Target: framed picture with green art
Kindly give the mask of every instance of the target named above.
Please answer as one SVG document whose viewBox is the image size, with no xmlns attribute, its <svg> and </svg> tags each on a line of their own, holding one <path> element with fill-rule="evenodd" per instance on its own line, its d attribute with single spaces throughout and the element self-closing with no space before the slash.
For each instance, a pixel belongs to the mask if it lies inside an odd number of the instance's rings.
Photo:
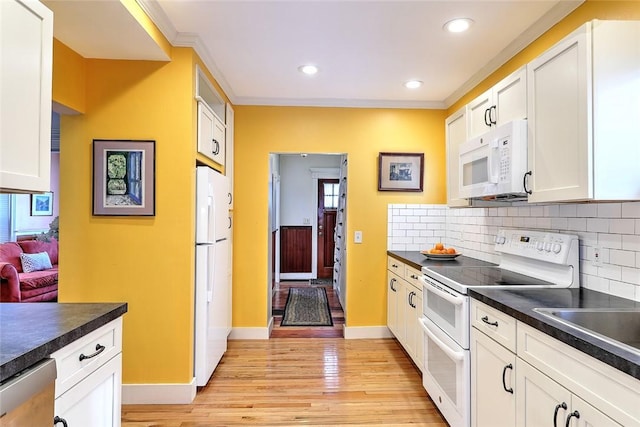
<svg viewBox="0 0 640 427">
<path fill-rule="evenodd" d="M 155 140 L 107 140 L 93 139 L 93 215 L 132 216 L 155 216 Z"/>
</svg>

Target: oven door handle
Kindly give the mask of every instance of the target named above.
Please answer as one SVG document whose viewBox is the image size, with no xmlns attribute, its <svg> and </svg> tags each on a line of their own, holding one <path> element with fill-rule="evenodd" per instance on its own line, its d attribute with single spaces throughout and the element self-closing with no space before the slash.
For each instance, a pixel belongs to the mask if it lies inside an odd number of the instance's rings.
<svg viewBox="0 0 640 427">
<path fill-rule="evenodd" d="M 436 294 L 452 304 L 457 306 L 461 306 L 464 302 L 464 298 L 459 296 L 453 295 L 440 289 L 439 289 L 428 281 L 426 279 L 424 276 L 421 276 L 420 279 L 424 286 L 428 286 L 430 291 Z"/>
<path fill-rule="evenodd" d="M 435 342 L 437 346 L 451 358 L 457 361 L 464 361 L 464 351 L 460 352 L 453 351 L 453 350 L 438 338 L 430 328 L 430 326 L 425 322 L 423 318 L 419 318 L 419 323 L 424 332 Z"/>
</svg>

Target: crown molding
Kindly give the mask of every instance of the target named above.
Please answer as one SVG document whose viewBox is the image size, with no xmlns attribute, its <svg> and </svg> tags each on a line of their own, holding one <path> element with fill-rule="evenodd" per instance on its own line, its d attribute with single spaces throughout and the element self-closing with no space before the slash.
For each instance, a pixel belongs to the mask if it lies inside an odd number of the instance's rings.
<svg viewBox="0 0 640 427">
<path fill-rule="evenodd" d="M 326 98 L 299 99 L 297 98 L 266 98 L 244 97 L 237 97 L 234 104 L 239 105 L 272 106 L 319 107 L 369 108 L 413 109 L 446 109 L 444 102 L 438 101 L 404 101 L 382 100 L 352 99 Z"/>
<path fill-rule="evenodd" d="M 443 101 L 445 108 L 449 108 L 456 102 L 502 66 L 570 13 L 587 0 L 568 0 L 566 1 L 560 1 L 551 9 L 500 52 L 461 86 Z"/>
</svg>

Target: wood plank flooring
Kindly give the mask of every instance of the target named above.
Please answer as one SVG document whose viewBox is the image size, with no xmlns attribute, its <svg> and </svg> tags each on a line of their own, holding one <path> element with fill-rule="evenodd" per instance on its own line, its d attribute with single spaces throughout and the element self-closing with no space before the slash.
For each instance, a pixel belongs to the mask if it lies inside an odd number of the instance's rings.
<svg viewBox="0 0 640 427">
<path fill-rule="evenodd" d="M 270 340 L 230 340 L 228 349 L 207 386 L 200 389 L 193 403 L 188 405 L 122 405 L 122 427 L 187 427 L 249 425 L 264 426 L 336 426 L 340 425 L 365 426 L 377 425 L 398 426 L 410 424 L 432 427 L 447 427 L 446 423 L 422 387 L 420 373 L 395 339 L 343 340 L 342 335 L 343 319 L 338 328 L 334 327 L 322 332 L 323 327 L 305 328 L 275 327 Z M 321 336 L 335 329 L 341 334 L 337 337 L 319 338 L 313 334 Z M 284 308 L 287 293 L 281 289 L 280 301 L 276 306 Z M 343 310 L 335 309 L 338 317 Z M 330 302 L 333 313 L 334 303 Z"/>
</svg>

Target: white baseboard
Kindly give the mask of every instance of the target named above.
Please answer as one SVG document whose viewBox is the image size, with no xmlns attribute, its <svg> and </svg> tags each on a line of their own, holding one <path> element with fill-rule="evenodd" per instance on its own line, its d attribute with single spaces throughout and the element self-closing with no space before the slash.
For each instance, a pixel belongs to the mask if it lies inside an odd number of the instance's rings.
<svg viewBox="0 0 640 427">
<path fill-rule="evenodd" d="M 197 391 L 195 377 L 191 382 L 186 384 L 178 383 L 150 384 L 122 384 L 122 404 L 190 404 L 194 399 Z"/>
<path fill-rule="evenodd" d="M 393 335 L 387 326 L 375 326 L 353 327 L 349 327 L 345 326 L 343 334 L 345 339 L 366 339 L 389 338 L 393 338 Z"/>
<path fill-rule="evenodd" d="M 280 281 L 285 280 L 306 280 L 311 279 L 316 277 L 313 273 L 281 273 L 279 277 Z"/>
<path fill-rule="evenodd" d="M 269 339 L 270 333 L 273 326 L 273 317 L 267 327 L 233 327 L 233 328 L 228 338 L 231 340 L 243 340 L 241 339 L 250 340 L 256 340 Z"/>
</svg>

